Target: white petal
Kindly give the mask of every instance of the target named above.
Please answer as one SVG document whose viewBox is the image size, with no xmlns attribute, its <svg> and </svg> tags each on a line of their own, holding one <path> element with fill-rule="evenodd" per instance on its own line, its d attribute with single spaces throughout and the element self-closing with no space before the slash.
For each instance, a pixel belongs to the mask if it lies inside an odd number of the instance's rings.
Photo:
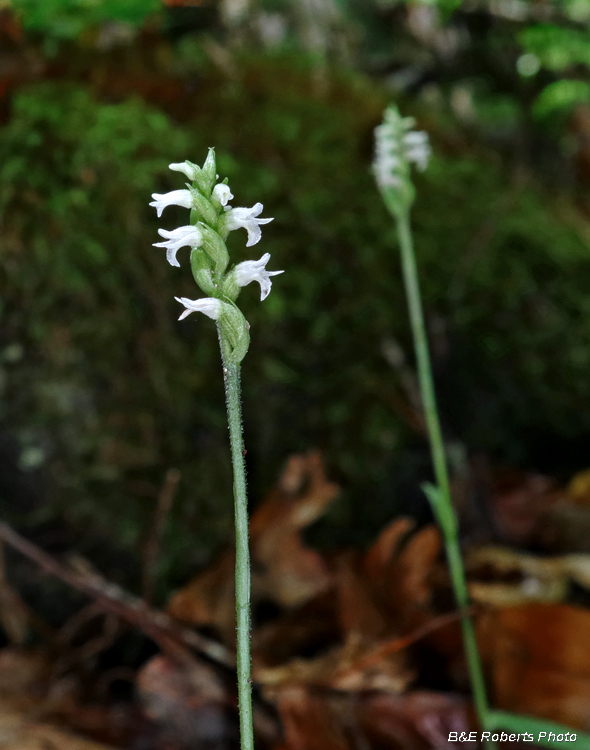
<svg viewBox="0 0 590 750">
<path fill-rule="evenodd" d="M 153 243 L 155 247 L 164 247 L 167 251 L 167 259 L 170 264 L 174 266 L 180 267 L 176 254 L 181 247 L 188 246 L 193 248 L 200 247 L 203 240 L 202 233 L 198 227 L 190 225 L 183 226 L 171 231 L 163 229 L 158 229 L 159 234 L 167 240 L 165 242 Z"/>
<path fill-rule="evenodd" d="M 247 247 L 254 245 L 260 240 L 261 234 L 260 225 L 266 224 L 273 220 L 272 218 L 264 219 L 255 218 L 263 211 L 263 204 L 257 203 L 251 208 L 240 207 L 227 210 L 224 215 L 227 229 L 230 231 L 240 228 L 245 228 L 248 234 L 248 240 L 246 244 Z"/>
<path fill-rule="evenodd" d="M 267 271 L 265 267 L 270 258 L 270 254 L 266 253 L 257 261 L 245 261 L 237 265 L 234 271 L 238 286 L 242 287 L 254 281 L 260 284 L 261 290 L 261 301 L 265 299 L 270 292 L 272 283 L 270 277 L 283 273 L 285 271 L 277 271 L 271 272 Z"/>
<path fill-rule="evenodd" d="M 229 186 L 225 184 L 220 183 L 215 186 L 213 190 L 213 195 L 219 202 L 222 206 L 226 206 L 229 200 L 232 200 L 234 197 L 230 190 Z"/>
<path fill-rule="evenodd" d="M 161 217 L 164 208 L 170 205 L 177 205 L 186 208 L 192 208 L 193 200 L 190 191 L 186 190 L 177 190 L 164 194 L 152 194 L 153 201 L 149 205 L 156 208 L 158 217 Z"/>
<path fill-rule="evenodd" d="M 220 300 L 213 298 L 204 298 L 196 300 L 191 300 L 187 298 L 181 298 L 175 297 L 176 300 L 182 304 L 186 308 L 179 317 L 179 320 L 182 320 L 193 312 L 197 311 L 202 313 L 215 320 L 219 318 L 222 312 L 223 304 Z"/>
<path fill-rule="evenodd" d="M 422 131 L 412 131 L 404 134 L 404 142 L 408 147 L 417 146 L 422 146 L 428 144 L 428 136 L 426 132 Z"/>
<path fill-rule="evenodd" d="M 183 173 L 189 180 L 194 181 L 198 173 L 197 168 L 193 165 L 188 162 L 184 162 L 182 163 L 174 163 L 169 165 L 170 170 Z"/>
</svg>

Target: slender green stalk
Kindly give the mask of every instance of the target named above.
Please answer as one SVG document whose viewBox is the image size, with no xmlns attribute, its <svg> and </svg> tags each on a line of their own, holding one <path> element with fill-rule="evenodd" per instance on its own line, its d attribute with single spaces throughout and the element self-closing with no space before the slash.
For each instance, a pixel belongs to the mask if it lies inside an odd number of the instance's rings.
<svg viewBox="0 0 590 750">
<path fill-rule="evenodd" d="M 492 730 L 503 729 L 528 733 L 527 741 L 554 746 L 547 736 L 549 730 L 557 736 L 576 735 L 562 725 L 540 719 L 489 709 L 485 684 L 473 622 L 466 612 L 469 602 L 469 597 L 459 543 L 457 518 L 451 500 L 444 446 L 438 414 L 417 271 L 409 219 L 410 209 L 415 197 L 415 189 L 411 179 L 411 164 L 423 171 L 427 166 L 430 155 L 430 146 L 426 132 L 411 131 L 415 121 L 411 118 L 402 118 L 396 106 L 392 105 L 385 110 L 383 121 L 375 130 L 376 145 L 373 172 L 386 206 L 395 219 L 400 243 L 404 282 L 407 296 L 422 398 L 437 486 L 429 484 L 423 486 L 443 533 L 452 583 L 458 606 L 463 612 L 461 621 L 464 645 L 476 709 L 481 726 L 493 739 L 491 745 L 502 736 Z M 577 738 L 584 748 L 590 748 L 590 737 L 579 732 Z"/>
<path fill-rule="evenodd" d="M 397 217 L 397 228 L 401 251 L 402 267 L 413 337 L 422 398 L 437 486 L 436 490 L 428 493 L 443 529 L 448 562 L 455 595 L 459 609 L 466 609 L 470 603 L 459 544 L 455 516 L 451 501 L 448 475 L 442 434 L 438 414 L 418 277 L 408 213 L 400 212 Z M 465 649 L 476 708 L 481 725 L 485 726 L 488 704 L 482 667 L 472 620 L 468 614 L 464 614 L 461 621 Z"/>
<path fill-rule="evenodd" d="M 220 340 L 222 356 L 234 483 L 235 535 L 236 554 L 235 573 L 235 587 L 237 638 L 237 660 L 238 700 L 241 750 L 253 750 L 254 746 L 251 678 L 250 625 L 251 627 L 249 529 L 243 435 L 242 431 L 240 365 L 229 362 L 227 345 L 220 331 Z"/>
</svg>

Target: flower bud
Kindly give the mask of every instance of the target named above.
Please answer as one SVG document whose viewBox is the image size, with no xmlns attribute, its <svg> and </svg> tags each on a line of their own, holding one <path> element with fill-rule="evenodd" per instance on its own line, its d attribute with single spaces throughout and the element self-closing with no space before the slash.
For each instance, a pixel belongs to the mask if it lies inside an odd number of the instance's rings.
<svg viewBox="0 0 590 750">
<path fill-rule="evenodd" d="M 217 177 L 216 170 L 216 161 L 214 148 L 210 148 L 207 157 L 203 166 L 196 178 L 197 185 L 208 198 L 210 196 Z"/>
</svg>

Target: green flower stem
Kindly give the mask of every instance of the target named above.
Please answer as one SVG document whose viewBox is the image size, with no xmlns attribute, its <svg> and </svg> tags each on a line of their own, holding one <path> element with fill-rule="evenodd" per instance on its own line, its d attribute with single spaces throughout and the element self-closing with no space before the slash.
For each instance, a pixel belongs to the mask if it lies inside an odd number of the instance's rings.
<svg viewBox="0 0 590 750">
<path fill-rule="evenodd" d="M 241 750 L 253 750 L 254 746 L 251 677 L 250 632 L 251 619 L 250 610 L 250 574 L 249 527 L 241 409 L 240 365 L 231 362 L 229 344 L 219 331 L 220 344 L 222 357 L 234 483 L 235 535 L 236 554 L 235 577 L 235 589 L 237 632 L 237 660 L 238 700 Z"/>
<path fill-rule="evenodd" d="M 465 611 L 470 603 L 459 542 L 456 515 L 451 501 L 448 475 L 442 435 L 439 421 L 418 277 L 408 213 L 392 210 L 396 220 L 401 252 L 403 277 L 407 296 L 424 412 L 428 430 L 437 486 L 427 485 L 424 488 L 443 533 L 452 583 L 458 606 Z M 501 729 L 517 733 L 527 732 L 533 734 L 535 743 L 552 747 L 561 746 L 565 747 L 565 743 L 553 741 L 539 735 L 543 732 L 558 735 L 573 731 L 566 726 L 543 719 L 494 710 L 489 707 L 483 673 L 473 622 L 469 615 L 465 614 L 461 621 L 464 644 L 476 710 L 482 729 L 493 732 Z M 577 732 L 576 746 L 585 750 L 590 750 L 590 736 Z"/>
<path fill-rule="evenodd" d="M 442 434 L 438 414 L 418 277 L 408 212 L 400 212 L 396 214 L 398 235 L 401 249 L 402 267 L 413 337 L 422 398 L 437 486 L 427 493 L 433 505 L 434 511 L 442 527 L 451 577 L 458 607 L 464 610 L 469 606 L 469 597 L 459 544 L 454 510 L 451 501 L 448 475 Z M 464 614 L 461 621 L 465 649 L 476 709 L 481 725 L 485 727 L 488 705 L 484 677 L 472 620 L 468 614 Z"/>
</svg>

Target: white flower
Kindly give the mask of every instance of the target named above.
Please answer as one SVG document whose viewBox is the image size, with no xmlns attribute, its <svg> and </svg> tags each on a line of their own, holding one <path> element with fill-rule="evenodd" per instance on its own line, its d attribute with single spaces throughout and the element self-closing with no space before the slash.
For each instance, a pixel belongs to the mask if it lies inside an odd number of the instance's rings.
<svg viewBox="0 0 590 750">
<path fill-rule="evenodd" d="M 391 188 L 400 188 L 404 180 L 408 179 L 408 166 L 413 163 L 422 171 L 426 169 L 431 151 L 428 139 L 428 135 L 424 132 L 410 130 L 416 122 L 411 118 L 402 118 L 394 107 L 390 107 L 385 111 L 384 122 L 375 129 L 376 142 L 375 157 L 373 169 L 377 182 L 382 189 Z"/>
<path fill-rule="evenodd" d="M 182 320 L 195 311 L 200 312 L 215 320 L 219 318 L 222 312 L 224 303 L 215 298 L 204 298 L 196 300 L 191 300 L 187 298 L 181 298 L 175 297 L 176 300 L 182 304 L 186 308 L 180 315 L 179 320 Z"/>
<path fill-rule="evenodd" d="M 412 131 L 405 134 L 404 139 L 405 152 L 408 161 L 415 163 L 420 170 L 424 171 L 427 167 L 431 152 L 427 133 L 423 131 Z"/>
<path fill-rule="evenodd" d="M 242 287 L 254 281 L 260 284 L 261 290 L 261 301 L 265 299 L 270 292 L 272 283 L 270 277 L 283 273 L 284 271 L 277 271 L 271 272 L 267 271 L 265 267 L 270 258 L 270 254 L 266 253 L 257 261 L 246 261 L 238 264 L 234 269 L 236 282 L 238 286 Z"/>
<path fill-rule="evenodd" d="M 155 247 L 165 247 L 167 250 L 167 259 L 170 264 L 174 266 L 181 267 L 176 256 L 178 251 L 181 247 L 188 246 L 195 248 L 201 246 L 203 239 L 202 231 L 196 226 L 188 225 L 183 226 L 171 231 L 163 229 L 157 229 L 160 236 L 168 239 L 165 242 L 153 243 Z"/>
<path fill-rule="evenodd" d="M 257 203 L 251 208 L 246 208 L 242 207 L 234 208 L 226 208 L 226 212 L 223 217 L 225 221 L 225 227 L 230 231 L 240 228 L 246 228 L 248 235 L 247 247 L 254 245 L 261 239 L 261 230 L 259 225 L 266 224 L 273 220 L 272 218 L 264 219 L 259 219 L 255 218 L 263 211 L 263 204 Z"/>
<path fill-rule="evenodd" d="M 148 205 L 155 207 L 157 211 L 158 218 L 162 216 L 162 212 L 168 205 L 177 205 L 186 208 L 193 208 L 193 198 L 191 192 L 188 190 L 184 189 L 182 190 L 177 190 L 164 194 L 152 194 L 153 201 Z"/>
<path fill-rule="evenodd" d="M 215 186 L 212 192 L 213 196 L 222 206 L 226 206 L 229 200 L 232 200 L 234 196 L 233 196 L 228 185 L 220 183 Z"/>
<path fill-rule="evenodd" d="M 169 170 L 180 172 L 184 174 L 191 182 L 196 180 L 197 175 L 199 170 L 196 166 L 187 161 L 181 163 L 174 163 L 169 165 Z"/>
</svg>

